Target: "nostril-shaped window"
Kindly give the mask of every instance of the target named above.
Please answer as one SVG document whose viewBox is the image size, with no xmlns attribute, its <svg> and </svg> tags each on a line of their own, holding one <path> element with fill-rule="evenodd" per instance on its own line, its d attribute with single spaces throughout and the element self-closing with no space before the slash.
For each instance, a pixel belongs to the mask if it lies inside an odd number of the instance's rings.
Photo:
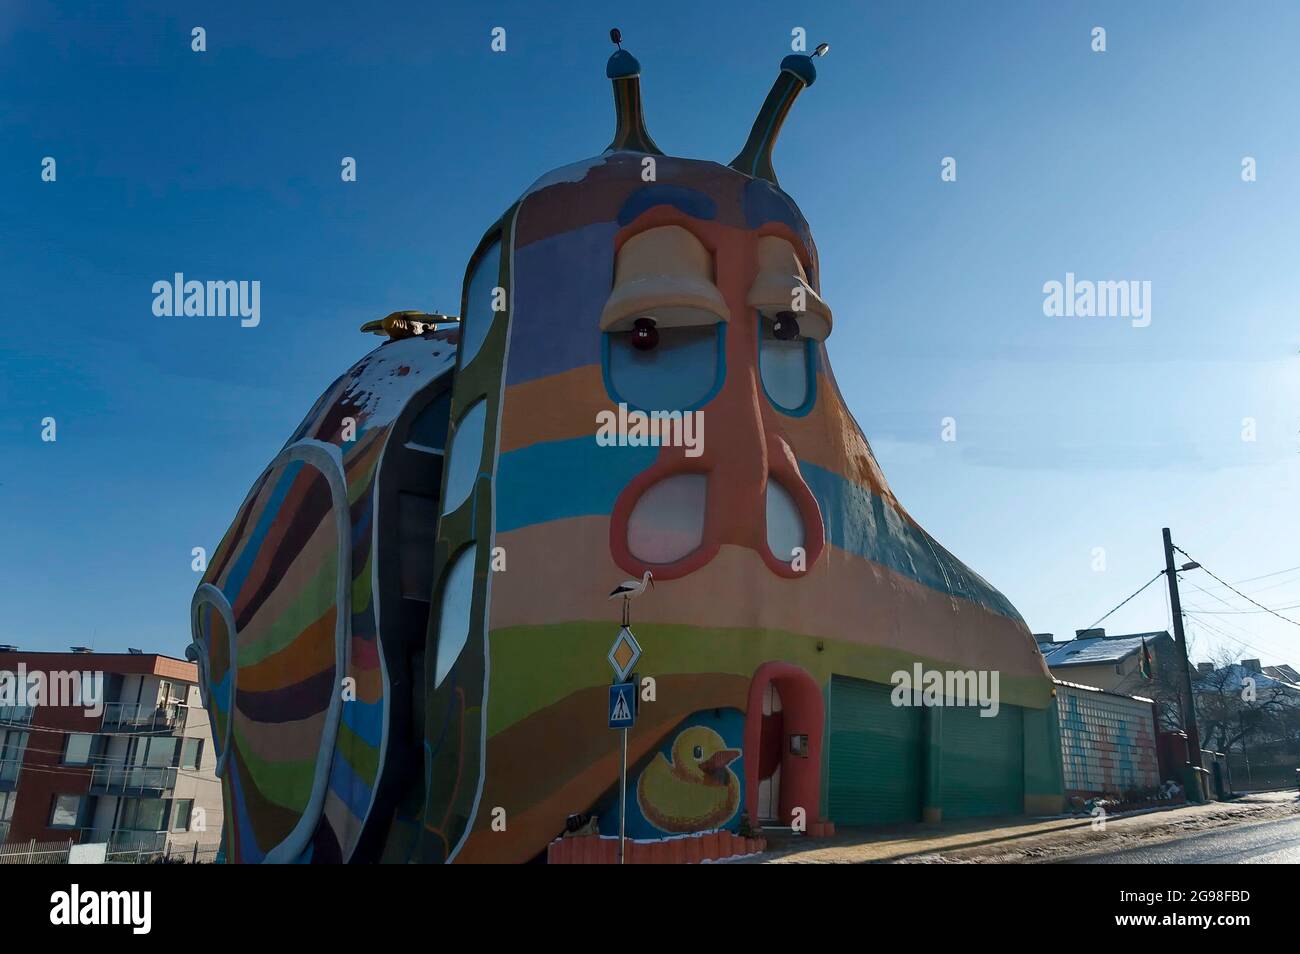
<svg viewBox="0 0 1300 954">
<path fill-rule="evenodd" d="M 806 413 L 813 406 L 815 395 L 815 341 L 804 334 L 799 325 L 799 317 L 790 312 L 775 314 L 759 313 L 759 367 L 764 390 L 768 398 L 777 409 L 787 414 L 799 416 Z"/>
<path fill-rule="evenodd" d="M 704 474 L 677 474 L 654 484 L 641 495 L 628 518 L 627 533 L 628 550 L 636 560 L 651 564 L 668 564 L 684 558 L 699 548 L 703 540 L 704 518 L 706 508 L 707 478 Z"/>
<path fill-rule="evenodd" d="M 794 560 L 794 550 L 805 546 L 804 522 L 794 498 L 776 479 L 769 477 L 766 495 L 766 522 L 768 547 L 775 558 L 783 562 Z"/>
</svg>

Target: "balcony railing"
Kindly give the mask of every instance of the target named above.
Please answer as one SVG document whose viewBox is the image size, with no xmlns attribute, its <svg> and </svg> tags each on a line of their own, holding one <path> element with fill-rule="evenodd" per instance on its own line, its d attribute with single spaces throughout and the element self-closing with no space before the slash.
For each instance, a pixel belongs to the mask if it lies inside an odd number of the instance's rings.
<svg viewBox="0 0 1300 954">
<path fill-rule="evenodd" d="M 134 704 L 130 703 L 110 703 L 105 706 L 103 718 L 103 731 L 108 732 L 134 733 L 139 732 L 163 732 L 185 727 L 185 707 L 173 704 L 167 705 Z"/>
<path fill-rule="evenodd" d="M 6 759 L 0 761 L 0 791 L 12 791 L 16 786 L 23 762 L 19 759 Z"/>
<path fill-rule="evenodd" d="M 92 769 L 90 788 L 91 794 L 104 795 L 155 795 L 174 789 L 177 776 L 177 768 L 134 765 L 110 765 L 100 764 Z"/>
<path fill-rule="evenodd" d="M 84 844 L 107 843 L 109 852 L 132 851 L 159 852 L 166 847 L 167 831 L 136 831 L 119 829 L 115 830 L 84 828 L 79 831 L 79 843 Z"/>
<path fill-rule="evenodd" d="M 6 705 L 0 707 L 0 724 L 24 726 L 31 724 L 34 710 L 32 706 Z"/>
</svg>

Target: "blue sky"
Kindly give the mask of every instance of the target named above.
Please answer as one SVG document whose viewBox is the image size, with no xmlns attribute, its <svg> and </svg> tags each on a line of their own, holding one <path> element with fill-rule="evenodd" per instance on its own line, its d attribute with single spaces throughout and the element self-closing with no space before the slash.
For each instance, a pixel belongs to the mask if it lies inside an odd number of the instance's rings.
<svg viewBox="0 0 1300 954">
<path fill-rule="evenodd" d="M 649 129 L 667 153 L 728 161 L 739 149 L 797 25 L 833 48 L 788 121 L 774 158 L 783 185 L 803 207 L 820 245 L 823 292 L 838 317 L 829 348 L 839 382 L 900 500 L 937 539 L 1009 596 L 1034 630 L 1066 634 L 1090 624 L 1161 568 L 1160 527 L 1222 578 L 1243 584 L 1268 606 L 1300 605 L 1300 231 L 1300 132 L 1296 120 L 1300 10 L 1294 3 L 833 3 L 819 4 L 656 2 L 609 14 L 606 4 L 454 3 L 24 2 L 0 8 L 0 278 L 6 304 L 0 362 L 0 640 L 39 650 L 78 644 L 180 653 L 188 640 L 191 547 L 214 549 L 249 486 L 330 380 L 376 343 L 355 328 L 396 308 L 455 309 L 465 262 L 483 230 L 542 172 L 600 151 L 613 133 L 606 30 L 616 24 L 641 62 Z M 1194 649 L 1300 663 L 1300 628 L 1263 614 L 1195 571 L 1184 600 L 1214 613 L 1194 616 Z M 154 317 L 151 284 L 178 271 L 195 278 L 260 279 L 262 323 Z M 1152 282 L 1152 324 L 1044 316 L 1043 283 L 1078 278 Z M 1104 624 L 1114 633 L 1167 627 L 1164 591 L 1155 584 Z M 357 157 L 358 182 L 340 182 L 341 157 Z M 190 51 L 191 27 L 207 29 L 207 53 Z M 58 442 L 40 441 L 44 416 L 57 418 Z M 492 27 L 507 29 L 506 53 L 489 50 Z M 58 181 L 41 182 L 42 157 L 56 157 Z M 944 156 L 957 159 L 957 182 L 939 181 Z M 1092 27 L 1107 29 L 1107 52 L 1091 51 Z M 1241 181 L 1242 157 L 1256 158 L 1258 181 Z M 956 418 L 957 441 L 940 441 L 942 418 Z M 1256 420 L 1257 440 L 1241 440 L 1245 417 Z"/>
</svg>

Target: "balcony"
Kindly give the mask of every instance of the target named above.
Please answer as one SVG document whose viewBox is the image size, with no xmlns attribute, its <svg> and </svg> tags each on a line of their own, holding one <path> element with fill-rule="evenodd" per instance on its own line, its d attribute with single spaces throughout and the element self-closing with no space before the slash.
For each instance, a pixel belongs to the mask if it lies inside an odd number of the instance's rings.
<svg viewBox="0 0 1300 954">
<path fill-rule="evenodd" d="M 22 765 L 21 759 L 5 759 L 0 761 L 0 792 L 8 792 L 15 790 Z"/>
<path fill-rule="evenodd" d="M 3 844 L 8 841 L 8 837 L 10 828 L 10 822 L 0 822 L 0 844 Z"/>
<path fill-rule="evenodd" d="M 0 707 L 0 725 L 11 726 L 27 726 L 31 724 L 34 710 L 33 706 L 4 705 Z"/>
<path fill-rule="evenodd" d="M 107 843 L 109 853 L 136 851 L 155 853 L 164 850 L 168 833 L 164 831 L 139 831 L 119 829 L 115 830 L 84 828 L 79 830 L 79 843 L 84 844 Z"/>
<path fill-rule="evenodd" d="M 118 764 L 114 765 L 97 765 L 91 770 L 90 795 L 143 796 L 159 796 L 176 788 L 177 767 L 163 767 Z"/>
<path fill-rule="evenodd" d="M 125 734 L 166 732 L 184 729 L 186 707 L 174 704 L 158 705 L 123 703 L 110 703 L 105 706 L 102 725 L 102 730 L 107 733 Z"/>
</svg>

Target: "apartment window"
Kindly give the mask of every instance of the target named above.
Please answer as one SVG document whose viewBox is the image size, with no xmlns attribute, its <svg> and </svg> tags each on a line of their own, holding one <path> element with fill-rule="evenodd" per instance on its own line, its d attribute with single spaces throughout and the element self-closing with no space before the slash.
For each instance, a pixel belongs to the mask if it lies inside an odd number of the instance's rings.
<svg viewBox="0 0 1300 954">
<path fill-rule="evenodd" d="M 27 731 L 19 730 L 8 730 L 0 729 L 0 759 L 8 760 L 12 759 L 21 761 L 28 735 Z"/>
<path fill-rule="evenodd" d="M 152 767 L 167 767 L 175 764 L 175 757 L 179 740 L 172 738 L 153 738 L 148 741 L 147 753 L 145 757 L 145 765 Z"/>
<path fill-rule="evenodd" d="M 28 733 L 24 731 L 0 729 L 0 782 L 15 782 L 21 770 Z"/>
<path fill-rule="evenodd" d="M 21 770 L 25 746 L 27 741 L 28 733 L 12 730 L 6 731 L 0 728 L 0 782 L 15 782 Z"/>
<path fill-rule="evenodd" d="M 193 799 L 176 799 L 174 805 L 172 832 L 184 832 L 189 830 L 193 805 Z"/>
<path fill-rule="evenodd" d="M 67 765 L 86 765 L 90 763 L 92 746 L 94 738 L 92 734 L 80 733 L 67 735 L 62 762 Z"/>
<path fill-rule="evenodd" d="M 17 792 L 0 792 L 0 823 L 5 823 L 11 821 L 17 796 Z"/>
<path fill-rule="evenodd" d="M 119 826 L 126 830 L 155 832 L 165 830 L 169 804 L 168 800 L 155 798 L 126 799 Z"/>
<path fill-rule="evenodd" d="M 52 828 L 72 828 L 77 827 L 82 799 L 81 795 L 55 795 L 53 802 L 49 825 Z"/>
<path fill-rule="evenodd" d="M 200 766 L 202 754 L 202 739 L 185 739 L 182 746 L 181 767 L 188 770 L 196 770 Z"/>
</svg>

